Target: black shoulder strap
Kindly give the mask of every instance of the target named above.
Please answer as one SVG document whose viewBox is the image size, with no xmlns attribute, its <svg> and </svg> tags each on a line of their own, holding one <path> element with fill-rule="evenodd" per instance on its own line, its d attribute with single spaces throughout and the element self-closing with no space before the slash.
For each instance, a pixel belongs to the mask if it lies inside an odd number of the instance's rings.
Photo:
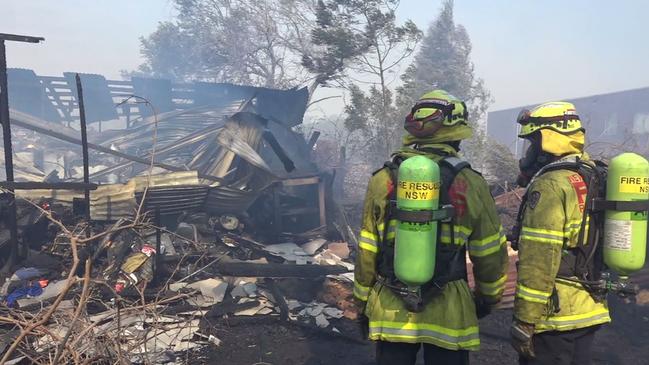
<svg viewBox="0 0 649 365">
<path fill-rule="evenodd" d="M 458 174 L 465 168 L 471 168 L 471 165 L 467 161 L 452 155 L 451 157 L 446 157 L 439 161 L 440 173 L 443 188 L 440 194 L 440 201 L 441 205 L 446 205 L 451 204 L 451 201 L 449 193 L 450 189 Z"/>
</svg>

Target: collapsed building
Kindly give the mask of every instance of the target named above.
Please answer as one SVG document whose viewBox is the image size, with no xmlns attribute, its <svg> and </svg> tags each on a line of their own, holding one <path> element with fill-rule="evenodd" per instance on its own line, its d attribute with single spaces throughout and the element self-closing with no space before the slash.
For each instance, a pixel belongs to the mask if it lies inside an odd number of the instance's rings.
<svg viewBox="0 0 649 365">
<path fill-rule="evenodd" d="M 90 182 L 99 185 L 90 195 L 90 219 L 112 221 L 132 215 L 147 188 L 144 207 L 149 210 L 159 208 L 163 216 L 198 210 L 217 215 L 230 214 L 248 219 L 278 237 L 285 228 L 292 232 L 326 226 L 326 191 L 332 180 L 312 162 L 310 154 L 318 134 L 308 141 L 293 129 L 301 124 L 308 98 L 307 89 L 281 91 L 255 87 L 205 83 L 173 84 L 167 80 L 134 78 L 130 81 L 110 81 L 99 75 L 81 75 L 87 112 Z M 16 181 L 81 182 L 83 171 L 79 132 L 79 115 L 74 78 L 70 72 L 61 77 L 40 77 L 30 70 L 10 69 L 9 74 L 11 117 L 14 133 Z M 20 190 L 18 195 L 30 199 L 47 198 L 70 207 L 83 196 L 82 192 L 66 190 Z M 252 206 L 255 214 L 246 214 Z"/>
<path fill-rule="evenodd" d="M 12 316 L 44 308 L 52 311 L 40 326 L 48 333 L 29 333 L 17 339 L 21 355 L 11 355 L 16 362 L 26 357 L 76 360 L 124 358 L 133 363 L 174 362 L 180 354 L 220 344 L 218 325 L 204 326 L 204 320 L 229 322 L 228 316 L 262 317 L 307 327 L 307 331 L 327 330 L 324 335 L 344 338 L 333 325 L 343 326 L 351 306 L 350 245 L 355 239 L 342 211 L 331 198 L 334 173 L 320 170 L 310 155 L 318 137 L 317 131 L 307 139 L 299 131 L 308 101 L 307 89 L 282 90 L 214 83 L 173 83 L 167 80 L 135 78 L 129 81 L 110 81 L 99 75 L 78 75 L 84 91 L 77 90 L 74 74 L 66 73 L 61 77 L 38 76 L 31 70 L 11 69 L 9 79 L 15 183 L 3 183 L 16 188 L 18 262 L 11 262 L 10 220 L 3 219 L 0 240 L 7 275 L 0 296 Z M 16 326 L 0 320 L 0 357 L 16 337 Z M 77 282 L 92 279 L 104 283 L 87 293 Z M 4 192 L 0 205 L 2 217 L 8 212 L 11 192 Z M 64 338 L 80 345 L 64 351 L 56 346 Z M 82 114 L 87 128 L 87 143 L 80 135 Z M 97 343 L 110 340 L 118 343 L 101 347 Z M 83 314 L 73 318 L 67 308 Z M 85 162 L 82 151 L 87 148 L 89 161 Z M 160 302 L 166 303 L 163 311 L 157 310 Z M 86 306 L 86 300 L 102 304 Z M 86 168 L 89 182 L 84 182 Z"/>
</svg>

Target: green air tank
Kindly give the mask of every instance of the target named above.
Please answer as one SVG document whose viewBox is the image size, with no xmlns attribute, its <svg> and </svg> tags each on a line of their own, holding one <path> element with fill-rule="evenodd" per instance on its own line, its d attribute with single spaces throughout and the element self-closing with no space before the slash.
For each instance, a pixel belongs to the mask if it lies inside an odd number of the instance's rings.
<svg viewBox="0 0 649 365">
<path fill-rule="evenodd" d="M 435 268 L 437 228 L 437 221 L 413 222 L 402 218 L 398 220 L 396 231 L 394 263 L 395 276 L 402 282 L 413 287 L 423 285 L 433 278 Z M 440 172 L 438 164 L 425 156 L 413 156 L 402 162 L 398 170 L 397 197 L 397 209 L 408 212 L 433 211 L 438 209 L 440 188 Z"/>
<path fill-rule="evenodd" d="M 633 212 L 607 210 L 605 214 L 604 233 L 604 260 L 607 266 L 623 277 L 641 269 L 645 262 L 647 234 L 647 211 Z M 649 199 L 649 162 L 641 156 L 633 153 L 624 153 L 612 159 L 609 165 L 608 172 L 606 198 L 610 201 L 636 201 Z"/>
</svg>

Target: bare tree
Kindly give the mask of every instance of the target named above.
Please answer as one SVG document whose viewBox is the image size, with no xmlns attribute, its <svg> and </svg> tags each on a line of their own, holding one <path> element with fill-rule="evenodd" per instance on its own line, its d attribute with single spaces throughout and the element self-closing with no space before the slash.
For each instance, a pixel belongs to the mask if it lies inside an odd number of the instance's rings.
<svg viewBox="0 0 649 365">
<path fill-rule="evenodd" d="M 147 37 L 141 39 L 141 52 L 146 61 L 133 73 L 184 81 L 197 80 L 234 83 L 279 88 L 295 87 L 308 82 L 314 78 L 301 64 L 303 53 L 309 52 L 311 45 L 309 35 L 314 22 L 314 4 L 309 0 L 174 0 L 179 16 L 172 22 L 161 23 L 156 31 Z"/>
</svg>

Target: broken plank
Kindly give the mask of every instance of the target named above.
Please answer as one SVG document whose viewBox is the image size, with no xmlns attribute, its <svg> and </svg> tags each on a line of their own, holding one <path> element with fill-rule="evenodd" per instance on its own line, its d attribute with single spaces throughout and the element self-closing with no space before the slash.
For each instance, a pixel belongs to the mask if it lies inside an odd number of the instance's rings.
<svg viewBox="0 0 649 365">
<path fill-rule="evenodd" d="M 285 277 L 302 278 L 312 278 L 345 273 L 350 271 L 346 268 L 341 266 L 302 265 L 294 264 L 280 264 L 270 263 L 266 264 L 243 262 L 219 262 L 214 267 L 218 273 L 225 276 L 248 277 L 287 278 Z"/>
</svg>

